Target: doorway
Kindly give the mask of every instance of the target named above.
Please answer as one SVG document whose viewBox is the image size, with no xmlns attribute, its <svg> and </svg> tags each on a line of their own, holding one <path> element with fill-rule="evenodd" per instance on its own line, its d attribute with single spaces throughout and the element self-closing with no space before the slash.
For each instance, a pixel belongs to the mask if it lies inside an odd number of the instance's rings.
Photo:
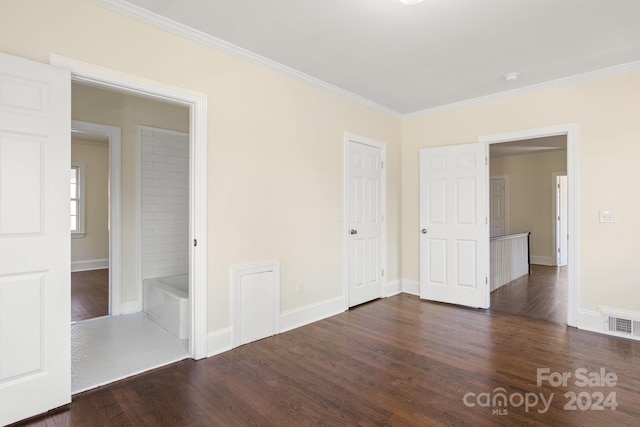
<svg viewBox="0 0 640 427">
<path fill-rule="evenodd" d="M 574 281 L 576 266 L 575 239 L 566 243 L 566 266 L 558 266 L 556 239 L 556 205 L 555 176 L 560 169 L 567 178 L 566 219 L 567 235 L 574 235 L 576 211 L 575 174 L 575 125 L 559 126 L 481 137 L 480 141 L 489 143 L 491 156 L 491 174 L 505 175 L 505 164 L 510 163 L 506 169 L 517 170 L 525 185 L 518 184 L 519 191 L 514 190 L 514 180 L 510 178 L 512 200 L 510 205 L 530 211 L 540 210 L 537 214 L 530 212 L 528 220 L 514 220 L 518 212 L 511 212 L 510 232 L 530 232 L 538 238 L 530 250 L 532 266 L 531 274 L 525 275 L 491 294 L 491 306 L 494 310 L 543 318 L 575 326 L 575 290 Z M 542 310 L 536 315 L 535 303 L 518 300 L 532 298 L 541 303 Z M 536 179 L 524 179 L 523 172 L 527 168 Z M 532 297 L 534 288 L 540 290 L 538 297 Z M 560 306 L 553 306 L 560 300 Z M 528 292 L 517 292 L 524 289 Z"/>
<path fill-rule="evenodd" d="M 71 269 L 72 321 L 79 321 L 114 314 L 120 314 L 120 275 L 121 261 L 120 257 L 121 215 L 120 206 L 121 188 L 120 184 L 121 142 L 121 131 L 120 127 L 76 120 L 72 120 L 71 126 L 72 144 L 72 195 L 80 196 L 74 211 L 79 218 L 74 219 L 72 214 Z M 76 173 L 74 177 L 74 162 Z"/>
</svg>

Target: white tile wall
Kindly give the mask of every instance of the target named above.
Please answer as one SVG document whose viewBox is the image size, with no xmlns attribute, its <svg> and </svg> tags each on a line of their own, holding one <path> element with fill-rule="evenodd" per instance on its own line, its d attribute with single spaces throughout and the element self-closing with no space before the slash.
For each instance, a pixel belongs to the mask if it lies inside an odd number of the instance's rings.
<svg viewBox="0 0 640 427">
<path fill-rule="evenodd" d="M 168 276 L 187 273 L 189 262 L 188 256 L 189 210 L 189 137 L 187 133 L 141 127 L 141 215 L 142 237 L 142 279 Z"/>
</svg>

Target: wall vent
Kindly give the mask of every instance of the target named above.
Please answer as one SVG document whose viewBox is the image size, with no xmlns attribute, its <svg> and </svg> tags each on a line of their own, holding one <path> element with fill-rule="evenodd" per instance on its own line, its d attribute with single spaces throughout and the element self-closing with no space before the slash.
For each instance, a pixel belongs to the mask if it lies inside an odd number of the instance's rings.
<svg viewBox="0 0 640 427">
<path fill-rule="evenodd" d="M 605 331 L 615 335 L 624 336 L 635 339 L 640 339 L 640 314 L 636 313 L 624 312 L 617 310 L 600 308 L 600 309 L 605 321 Z"/>
</svg>

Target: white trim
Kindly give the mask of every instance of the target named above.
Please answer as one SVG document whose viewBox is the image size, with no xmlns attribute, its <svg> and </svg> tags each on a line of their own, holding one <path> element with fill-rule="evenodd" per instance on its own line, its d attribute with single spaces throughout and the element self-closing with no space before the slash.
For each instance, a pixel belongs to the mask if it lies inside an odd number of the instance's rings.
<svg viewBox="0 0 640 427">
<path fill-rule="evenodd" d="M 75 272 L 105 269 L 109 268 L 109 259 L 97 259 L 93 260 L 71 261 L 71 272 Z"/>
<path fill-rule="evenodd" d="M 359 104 L 377 111 L 383 112 L 398 118 L 402 117 L 401 113 L 358 95 L 323 81 L 317 78 L 262 56 L 243 48 L 150 11 L 122 0 L 89 0 L 90 2 L 123 15 L 194 42 L 217 50 L 289 77 L 313 87 Z"/>
<path fill-rule="evenodd" d="M 76 120 L 72 120 L 71 125 L 72 130 L 102 134 L 109 137 L 109 176 L 108 180 L 109 192 L 109 266 L 109 314 L 114 315 L 122 314 L 121 304 L 122 286 L 121 266 L 122 260 L 122 254 L 121 237 L 122 229 L 121 206 L 121 149 L 122 133 L 120 127 Z"/>
<path fill-rule="evenodd" d="M 280 334 L 280 264 L 274 261 L 257 264 L 233 266 L 231 269 L 231 295 L 232 301 L 231 305 L 232 345 L 234 347 L 241 345 L 241 329 L 240 325 L 241 313 L 241 299 L 238 291 L 243 276 L 271 272 L 274 276 L 274 288 L 272 304 L 273 312 L 273 319 L 272 317 L 274 335 Z"/>
<path fill-rule="evenodd" d="M 208 139 L 207 132 L 208 120 L 206 95 L 197 92 L 79 61 L 57 55 L 51 54 L 50 61 L 52 65 L 71 71 L 73 80 L 94 85 L 99 87 L 116 90 L 185 105 L 190 109 L 190 239 L 198 241 L 197 250 L 190 244 L 190 309 L 192 320 L 189 344 L 189 352 L 195 360 L 207 357 L 208 262 L 207 215 L 207 151 Z M 137 305 L 142 306 L 139 300 Z"/>
<path fill-rule="evenodd" d="M 280 332 L 286 332 L 306 325 L 341 313 L 345 311 L 344 306 L 344 296 L 338 297 L 283 312 L 280 317 Z"/>
<path fill-rule="evenodd" d="M 579 287 L 578 266 L 580 258 L 579 253 L 579 217 L 578 213 L 579 201 L 578 187 L 577 183 L 579 175 L 578 164 L 577 142 L 578 134 L 577 123 L 565 124 L 490 135 L 479 136 L 478 141 L 484 143 L 489 144 L 561 135 L 566 135 L 567 141 L 567 166 L 568 188 L 568 232 L 570 237 L 568 244 L 568 292 L 567 325 L 572 326 L 577 326 L 577 312 L 579 297 Z"/>
<path fill-rule="evenodd" d="M 402 119 L 409 119 L 433 115 L 451 111 L 485 104 L 495 102 L 507 100 L 533 94 L 562 88 L 604 79 L 640 70 L 640 61 L 634 61 L 628 63 L 605 68 L 537 84 L 511 90 L 465 100 L 444 105 L 429 108 L 402 115 Z"/>
<path fill-rule="evenodd" d="M 361 136 L 344 132 L 343 159 L 344 166 L 343 173 L 343 227 L 343 269 L 343 278 L 344 310 L 349 310 L 349 290 L 348 286 L 349 276 L 349 255 L 348 251 L 349 245 L 349 209 L 348 190 L 350 169 L 349 152 L 348 148 L 350 143 L 356 143 L 366 145 L 377 148 L 381 150 L 381 158 L 383 165 L 381 172 L 382 178 L 381 190 L 383 219 L 382 224 L 382 256 L 381 267 L 384 272 L 387 272 L 387 220 L 388 216 L 387 209 L 387 148 L 385 143 Z M 381 286 L 379 297 L 383 297 L 386 284 L 386 274 L 381 279 Z"/>
<path fill-rule="evenodd" d="M 224 352 L 228 351 L 232 349 L 232 328 L 225 328 L 210 333 L 208 334 L 207 345 L 207 357 L 211 357 Z"/>
<path fill-rule="evenodd" d="M 388 297 L 396 295 L 402 293 L 402 281 L 400 280 L 393 280 L 395 281 L 386 282 L 384 286 L 384 291 L 383 295 L 384 297 Z"/>
<path fill-rule="evenodd" d="M 540 256 L 532 255 L 531 254 L 530 259 L 531 264 L 549 266 L 556 266 L 556 263 L 553 257 L 545 256 Z"/>
<path fill-rule="evenodd" d="M 142 303 L 142 302 L 138 300 L 122 302 L 120 304 L 120 314 L 123 315 L 136 313 L 141 312 L 143 308 Z"/>
<path fill-rule="evenodd" d="M 605 334 L 603 317 L 600 313 L 588 310 L 583 309 L 579 309 L 577 312 L 577 320 L 578 328 L 584 330 Z"/>
<path fill-rule="evenodd" d="M 416 281 L 403 280 L 402 283 L 402 292 L 405 293 L 412 295 L 419 296 L 420 294 L 420 283 Z"/>
</svg>

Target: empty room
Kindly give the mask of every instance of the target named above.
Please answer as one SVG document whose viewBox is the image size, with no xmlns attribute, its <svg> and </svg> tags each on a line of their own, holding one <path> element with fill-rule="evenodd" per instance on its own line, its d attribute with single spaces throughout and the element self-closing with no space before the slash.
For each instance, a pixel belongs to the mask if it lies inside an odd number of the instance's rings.
<svg viewBox="0 0 640 427">
<path fill-rule="evenodd" d="M 640 168 L 628 162 L 640 153 L 640 3 L 636 0 L 485 0 L 259 0 L 4 0 L 0 5 L 0 425 L 38 426 L 381 425 L 637 425 L 640 420 L 640 296 L 635 269 L 640 226 L 632 220 L 640 214 L 636 188 Z"/>
</svg>

